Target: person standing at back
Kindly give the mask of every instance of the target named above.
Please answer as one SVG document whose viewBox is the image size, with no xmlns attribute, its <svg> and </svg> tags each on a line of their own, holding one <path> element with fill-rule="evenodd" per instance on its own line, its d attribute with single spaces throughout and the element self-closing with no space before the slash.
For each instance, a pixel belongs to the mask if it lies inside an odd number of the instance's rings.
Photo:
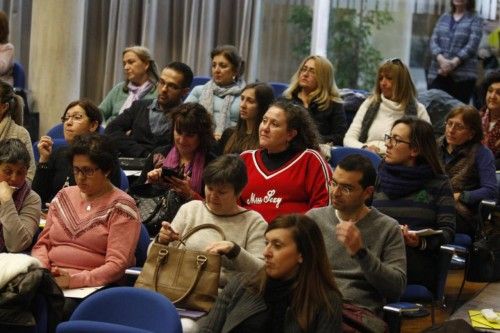
<svg viewBox="0 0 500 333">
<path fill-rule="evenodd" d="M 7 16 L 5 12 L 0 11 L 0 78 L 13 86 L 13 79 L 14 51 L 14 47 L 9 41 L 9 21 Z"/>
</svg>

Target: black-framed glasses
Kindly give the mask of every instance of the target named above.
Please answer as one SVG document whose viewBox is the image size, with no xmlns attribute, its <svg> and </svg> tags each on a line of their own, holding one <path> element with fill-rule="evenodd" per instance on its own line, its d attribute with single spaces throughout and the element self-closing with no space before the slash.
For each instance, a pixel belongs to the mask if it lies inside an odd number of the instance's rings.
<svg viewBox="0 0 500 333">
<path fill-rule="evenodd" d="M 384 140 L 386 144 L 388 143 L 392 146 L 396 147 L 399 143 L 404 143 L 410 145 L 412 144 L 410 142 L 399 139 L 393 136 L 391 136 L 387 134 L 384 135 Z"/>
<path fill-rule="evenodd" d="M 81 114 L 77 114 L 73 115 L 66 115 L 62 117 L 61 118 L 62 123 L 64 123 L 72 119 L 73 121 L 80 122 L 85 118 L 85 115 Z"/>
<path fill-rule="evenodd" d="M 75 177 L 79 174 L 80 174 L 86 177 L 92 177 L 97 170 L 99 169 L 98 167 L 94 168 L 90 167 L 83 167 L 81 168 L 74 166 L 72 168 L 73 173 Z"/>
<path fill-rule="evenodd" d="M 338 188 L 343 195 L 350 195 L 351 193 L 354 189 L 347 185 L 338 183 L 334 180 L 330 180 L 328 184 L 332 191 L 334 191 Z"/>
</svg>

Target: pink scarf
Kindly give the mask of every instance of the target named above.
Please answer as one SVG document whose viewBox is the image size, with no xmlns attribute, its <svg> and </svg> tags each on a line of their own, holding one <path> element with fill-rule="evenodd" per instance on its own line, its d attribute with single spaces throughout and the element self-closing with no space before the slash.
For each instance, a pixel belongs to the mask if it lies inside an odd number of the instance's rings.
<svg viewBox="0 0 500 333">
<path fill-rule="evenodd" d="M 19 189 L 15 190 L 12 196 L 15 206 L 17 212 L 19 213 L 21 209 L 23 203 L 29 193 L 30 193 L 31 189 L 30 185 L 25 180 L 25 182 Z M 3 226 L 4 225 L 0 224 L 0 252 L 4 252 L 5 248 L 5 243 L 3 235 Z"/>
<path fill-rule="evenodd" d="M 129 90 L 129 92 L 127 98 L 122 106 L 119 111 L 120 115 L 124 110 L 129 108 L 134 101 L 142 99 L 151 89 L 153 85 L 150 81 L 146 81 L 145 83 L 140 86 L 135 85 L 131 82 L 129 82 L 127 86 Z"/>
<path fill-rule="evenodd" d="M 192 161 L 186 166 L 184 166 L 184 171 L 185 175 L 190 174 L 190 187 L 195 191 L 201 195 L 202 193 L 202 175 L 205 163 L 205 154 L 199 150 L 197 150 Z M 174 145 L 168 153 L 163 163 L 163 167 L 174 168 L 179 168 L 180 158 L 178 151 Z"/>
</svg>

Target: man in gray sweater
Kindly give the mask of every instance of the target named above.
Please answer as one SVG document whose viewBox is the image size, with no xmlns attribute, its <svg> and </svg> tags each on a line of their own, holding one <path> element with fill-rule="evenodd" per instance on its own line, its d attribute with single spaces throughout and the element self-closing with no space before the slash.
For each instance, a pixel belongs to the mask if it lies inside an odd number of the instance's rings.
<svg viewBox="0 0 500 333">
<path fill-rule="evenodd" d="M 306 215 L 314 219 L 322 230 L 329 259 L 333 269 L 338 286 L 345 300 L 368 309 L 377 314 L 381 314 L 382 308 L 386 301 L 398 299 L 406 287 L 406 260 L 404 240 L 398 222 L 392 218 L 381 213 L 376 209 L 366 205 L 366 201 L 370 199 L 373 193 L 376 176 L 376 172 L 369 159 L 359 155 L 349 155 L 339 163 L 334 171 L 330 187 L 332 206 L 311 209 Z"/>
</svg>

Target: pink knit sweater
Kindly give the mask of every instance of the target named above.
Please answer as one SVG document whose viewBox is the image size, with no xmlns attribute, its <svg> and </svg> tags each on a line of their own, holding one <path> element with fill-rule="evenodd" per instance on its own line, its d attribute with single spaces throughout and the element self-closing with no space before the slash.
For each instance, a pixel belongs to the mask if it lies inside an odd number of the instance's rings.
<svg viewBox="0 0 500 333">
<path fill-rule="evenodd" d="M 138 241 L 140 230 L 139 215 L 134 200 L 124 192 L 116 188 L 91 203 L 90 211 L 87 211 L 88 202 L 82 199 L 80 195 L 80 190 L 76 185 L 61 190 L 51 202 L 44 229 L 32 251 L 32 255 L 38 258 L 46 268 L 59 267 L 67 270 L 70 274 L 70 288 L 105 285 L 117 280 L 123 275 L 126 268 L 132 266 L 135 262 L 134 252 Z"/>
</svg>

